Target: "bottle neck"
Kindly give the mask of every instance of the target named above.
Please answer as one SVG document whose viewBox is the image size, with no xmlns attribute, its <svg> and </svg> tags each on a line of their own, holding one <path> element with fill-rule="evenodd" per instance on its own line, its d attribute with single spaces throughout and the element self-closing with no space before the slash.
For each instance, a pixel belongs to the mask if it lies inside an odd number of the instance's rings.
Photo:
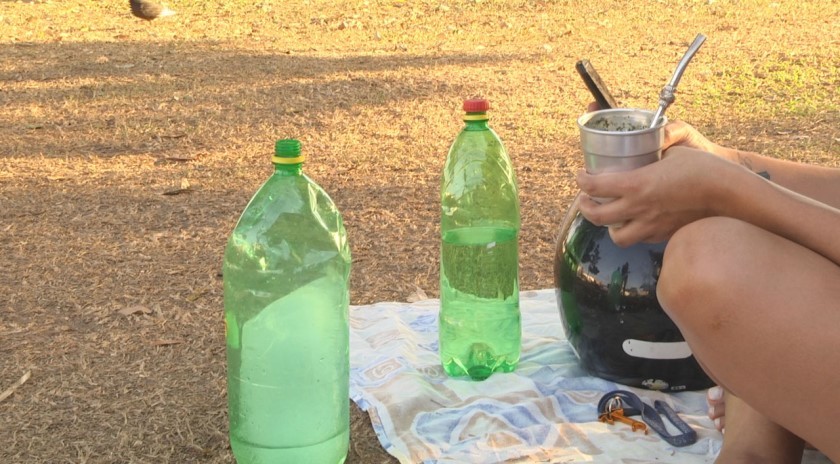
<svg viewBox="0 0 840 464">
<path fill-rule="evenodd" d="M 275 174 L 283 176 L 300 176 L 302 173 L 302 163 L 298 163 L 296 164 L 275 164 Z"/>
<path fill-rule="evenodd" d="M 483 113 L 467 113 L 464 117 L 465 126 L 465 130 L 472 131 L 476 131 L 489 130 L 488 117 Z"/>
</svg>

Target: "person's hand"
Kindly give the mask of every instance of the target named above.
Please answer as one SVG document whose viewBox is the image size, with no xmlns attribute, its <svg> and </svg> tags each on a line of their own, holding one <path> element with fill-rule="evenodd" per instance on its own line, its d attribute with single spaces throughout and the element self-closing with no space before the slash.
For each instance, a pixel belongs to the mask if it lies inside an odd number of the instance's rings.
<svg viewBox="0 0 840 464">
<path fill-rule="evenodd" d="M 736 151 L 730 148 L 724 147 L 710 141 L 692 126 L 680 120 L 676 120 L 668 123 L 665 127 L 665 135 L 663 145 L 663 158 L 668 156 L 667 149 L 673 146 L 683 146 L 697 149 L 731 161 L 735 161 Z"/>
<path fill-rule="evenodd" d="M 638 242 L 660 242 L 666 240 L 681 227 L 704 217 L 715 215 L 715 207 L 721 203 L 721 182 L 726 182 L 726 173 L 737 166 L 707 152 L 685 146 L 677 145 L 669 150 L 670 156 L 660 161 L 629 171 L 592 175 L 580 170 L 577 176 L 577 184 L 585 195 L 581 195 L 578 206 L 583 216 L 596 225 L 621 225 L 609 227 L 609 232 L 614 242 L 620 246 L 628 246 Z M 611 202 L 599 204 L 590 197 L 615 198 Z"/>
<path fill-rule="evenodd" d="M 737 162 L 737 151 L 723 146 L 710 141 L 692 126 L 680 120 L 675 120 L 670 122 L 664 127 L 665 133 L 663 147 L 663 157 L 667 156 L 666 150 L 672 146 L 680 145 L 704 151 L 728 160 Z M 586 112 L 593 112 L 601 109 L 597 102 L 590 102 L 587 106 Z"/>
</svg>

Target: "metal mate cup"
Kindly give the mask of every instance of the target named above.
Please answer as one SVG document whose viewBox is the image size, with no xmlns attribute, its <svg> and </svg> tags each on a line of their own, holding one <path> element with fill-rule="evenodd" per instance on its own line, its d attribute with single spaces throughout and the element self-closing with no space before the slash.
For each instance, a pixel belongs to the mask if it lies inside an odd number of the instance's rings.
<svg viewBox="0 0 840 464">
<path fill-rule="evenodd" d="M 668 122 L 666 117 L 662 117 L 657 125 L 650 127 L 655 112 L 641 109 L 619 108 L 594 111 L 581 116 L 577 121 L 580 132 L 581 144 L 586 172 L 593 174 L 627 171 L 658 161 L 661 157 L 664 140 L 664 127 Z M 604 203 L 612 199 L 596 198 L 595 200 Z"/>
</svg>

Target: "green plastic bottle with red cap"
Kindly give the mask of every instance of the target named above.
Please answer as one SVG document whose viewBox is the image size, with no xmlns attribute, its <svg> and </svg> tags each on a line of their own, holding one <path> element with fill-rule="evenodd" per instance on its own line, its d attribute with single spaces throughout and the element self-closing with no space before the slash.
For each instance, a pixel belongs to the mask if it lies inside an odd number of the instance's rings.
<svg viewBox="0 0 840 464">
<path fill-rule="evenodd" d="M 303 158 L 299 141 L 292 139 L 277 140 L 273 158 L 274 172 L 253 196 L 230 235 L 224 255 L 223 270 L 230 438 L 233 453 L 239 464 L 273 463 L 277 462 L 339 464 L 346 460 L 349 438 L 349 279 L 351 259 L 345 230 L 340 213 L 325 191 L 302 172 Z"/>
<path fill-rule="evenodd" d="M 520 209 L 514 168 L 501 140 L 488 124 L 489 101 L 485 99 L 470 99 L 463 102 L 465 125 L 450 148 L 443 171 L 441 186 L 441 226 L 439 348 L 442 366 L 449 376 L 484 380 L 495 372 L 512 372 L 519 363 L 521 347 L 521 321 L 519 303 L 518 260 L 518 236 L 520 228 Z"/>
</svg>

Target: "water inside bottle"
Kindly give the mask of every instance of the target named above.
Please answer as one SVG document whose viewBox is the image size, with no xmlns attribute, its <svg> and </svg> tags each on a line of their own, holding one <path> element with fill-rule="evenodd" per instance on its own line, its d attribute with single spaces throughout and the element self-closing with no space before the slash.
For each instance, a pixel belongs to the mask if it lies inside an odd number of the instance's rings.
<svg viewBox="0 0 840 464">
<path fill-rule="evenodd" d="M 514 370 L 520 356 L 521 335 L 518 282 L 518 247 L 516 230 L 508 228 L 477 227 L 451 230 L 444 233 L 441 255 L 441 289 L 440 342 L 441 357 L 444 369 L 451 376 L 468 376 L 475 380 L 484 380 L 494 372 L 510 372 Z"/>
<path fill-rule="evenodd" d="M 286 462 L 336 463 L 343 462 L 347 452 L 349 399 L 335 393 L 345 391 L 347 387 L 335 388 L 349 381 L 346 321 L 339 317 L 335 306 L 344 299 L 341 276 L 333 275 L 318 279 L 271 303 L 249 320 L 228 329 L 238 331 L 238 346 L 228 345 L 230 363 L 228 367 L 232 447 L 239 463 Z"/>
</svg>

